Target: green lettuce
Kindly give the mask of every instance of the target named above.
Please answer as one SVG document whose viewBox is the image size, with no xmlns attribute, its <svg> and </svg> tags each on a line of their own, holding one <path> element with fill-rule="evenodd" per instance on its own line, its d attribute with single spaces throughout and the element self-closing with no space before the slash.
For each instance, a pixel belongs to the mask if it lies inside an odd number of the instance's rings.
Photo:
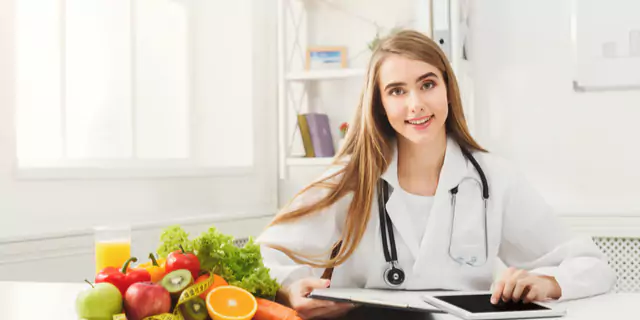
<svg viewBox="0 0 640 320">
<path fill-rule="evenodd" d="M 190 241 L 189 236 L 180 226 L 170 226 L 163 230 L 160 238 L 161 242 L 157 252 L 160 257 L 165 257 L 171 252 L 179 249 L 180 244 L 184 247 L 185 251 L 191 251 L 195 253 L 200 262 L 202 270 L 212 271 L 223 278 L 231 285 L 237 286 L 251 292 L 254 296 L 273 300 L 279 287 L 278 283 L 270 277 L 269 269 L 264 266 L 259 246 L 250 238 L 248 242 L 244 247 L 240 248 L 233 244 L 234 237 L 220 233 L 214 226 Z"/>
<path fill-rule="evenodd" d="M 161 243 L 157 250 L 158 256 L 162 258 L 166 258 L 168 254 L 174 251 L 180 250 L 181 245 L 185 251 L 189 252 L 193 251 L 193 247 L 192 242 L 189 238 L 189 234 L 183 230 L 180 226 L 169 226 L 161 232 L 160 241 Z"/>
</svg>

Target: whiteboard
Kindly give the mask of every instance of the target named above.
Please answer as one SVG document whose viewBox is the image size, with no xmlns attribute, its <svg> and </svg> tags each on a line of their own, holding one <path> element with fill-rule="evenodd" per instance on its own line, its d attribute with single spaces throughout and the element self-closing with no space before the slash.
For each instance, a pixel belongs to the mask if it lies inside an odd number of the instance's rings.
<svg viewBox="0 0 640 320">
<path fill-rule="evenodd" d="M 575 57 L 575 74 L 574 85 L 576 89 L 589 90 L 611 90 L 640 89 L 640 0 L 572 0 L 572 34 Z"/>
</svg>

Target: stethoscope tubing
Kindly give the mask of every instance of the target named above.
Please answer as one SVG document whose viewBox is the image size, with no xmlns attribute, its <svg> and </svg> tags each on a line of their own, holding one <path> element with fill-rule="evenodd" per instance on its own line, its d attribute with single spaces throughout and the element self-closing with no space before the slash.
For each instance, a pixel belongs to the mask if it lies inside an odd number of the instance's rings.
<svg viewBox="0 0 640 320">
<path fill-rule="evenodd" d="M 389 196 L 388 187 L 388 183 L 381 178 L 378 184 L 377 193 L 382 244 L 385 260 L 389 265 L 388 269 L 385 271 L 383 277 L 386 283 L 391 286 L 400 286 L 404 280 L 404 273 L 402 269 L 398 267 L 397 251 L 395 241 L 392 222 L 386 209 L 386 205 Z M 472 164 L 480 176 L 482 190 L 484 222 L 484 233 L 485 263 L 488 258 L 487 211 L 489 196 L 489 189 L 487 180 L 484 172 L 474 157 L 466 149 L 461 148 L 463 154 Z M 458 192 L 458 185 L 450 190 L 452 210 L 452 229 L 454 224 L 456 197 Z M 463 262 L 453 257 L 451 253 L 451 244 L 453 233 L 453 228 L 450 232 L 449 255 L 453 260 L 473 266 L 475 261 L 473 263 Z"/>
</svg>

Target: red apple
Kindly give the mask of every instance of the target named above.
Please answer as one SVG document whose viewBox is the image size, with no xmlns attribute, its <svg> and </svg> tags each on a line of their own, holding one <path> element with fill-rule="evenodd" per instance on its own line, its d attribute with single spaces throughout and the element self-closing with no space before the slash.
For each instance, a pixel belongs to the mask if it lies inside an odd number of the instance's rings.
<svg viewBox="0 0 640 320">
<path fill-rule="evenodd" d="M 146 317 L 170 312 L 171 306 L 171 297 L 169 292 L 163 287 L 161 285 L 150 282 L 138 282 L 130 286 L 127 290 L 124 298 L 125 310 L 127 315 L 127 319 L 132 320 L 140 320 Z"/>
</svg>

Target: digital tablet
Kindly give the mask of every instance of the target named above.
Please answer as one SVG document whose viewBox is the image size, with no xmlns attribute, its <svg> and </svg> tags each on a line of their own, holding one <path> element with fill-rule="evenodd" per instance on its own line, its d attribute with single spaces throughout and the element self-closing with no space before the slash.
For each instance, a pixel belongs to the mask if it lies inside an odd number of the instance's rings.
<svg viewBox="0 0 640 320">
<path fill-rule="evenodd" d="M 457 293 L 447 293 L 431 295 L 424 295 L 423 298 L 426 302 L 446 312 L 466 320 L 495 319 L 511 319 L 561 317 L 565 315 L 567 311 L 558 309 L 538 303 L 508 302 L 501 302 L 495 305 L 490 302 L 491 292 L 465 293 Z"/>
</svg>

